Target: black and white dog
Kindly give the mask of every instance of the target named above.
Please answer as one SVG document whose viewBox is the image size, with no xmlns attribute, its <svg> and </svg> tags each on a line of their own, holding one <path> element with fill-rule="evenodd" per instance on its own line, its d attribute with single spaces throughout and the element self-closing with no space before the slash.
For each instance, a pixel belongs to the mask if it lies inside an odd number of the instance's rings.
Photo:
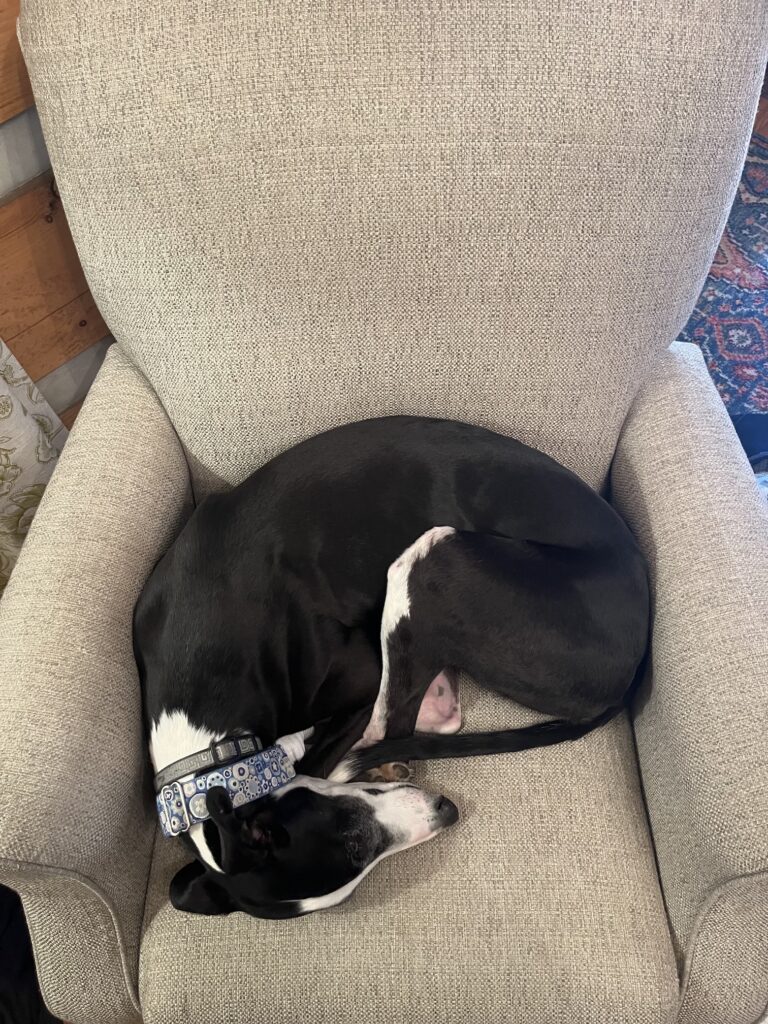
<svg viewBox="0 0 768 1024">
<path fill-rule="evenodd" d="M 454 804 L 403 782 L 355 782 L 367 769 L 387 762 L 519 750 L 579 737 L 620 709 L 644 655 L 648 632 L 649 601 L 646 568 L 630 532 L 610 506 L 575 475 L 543 454 L 507 437 L 457 422 L 394 416 L 351 424 L 310 439 L 273 460 L 229 493 L 203 501 L 149 578 L 135 609 L 134 638 L 161 818 L 166 834 L 185 833 L 198 859 L 175 875 L 170 892 L 175 907 L 206 914 L 240 910 L 262 917 L 291 917 L 340 903 L 381 858 L 430 838 L 458 818 Z M 556 719 L 530 728 L 457 736 L 461 721 L 455 671 L 464 669 L 482 685 Z"/>
</svg>

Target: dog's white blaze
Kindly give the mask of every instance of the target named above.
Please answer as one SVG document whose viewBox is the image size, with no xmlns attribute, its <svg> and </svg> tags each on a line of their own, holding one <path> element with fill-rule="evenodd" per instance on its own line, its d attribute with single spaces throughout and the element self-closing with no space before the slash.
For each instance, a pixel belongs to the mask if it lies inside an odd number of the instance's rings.
<svg viewBox="0 0 768 1024">
<path fill-rule="evenodd" d="M 191 825 L 188 831 L 188 835 L 196 847 L 203 862 L 216 872 L 223 874 L 223 870 L 216 862 L 205 837 L 202 823 L 196 823 Z"/>
<path fill-rule="evenodd" d="M 282 737 L 277 741 L 285 751 L 290 761 L 294 764 L 302 759 L 306 752 L 306 741 L 314 734 L 314 726 L 310 728 Z"/>
<path fill-rule="evenodd" d="M 435 814 L 431 798 L 417 787 L 399 782 L 372 785 L 368 782 L 342 784 L 329 779 L 320 779 L 299 775 L 272 795 L 276 799 L 280 799 L 295 788 L 303 788 L 328 797 L 353 797 L 370 806 L 378 823 L 406 845 L 395 845 L 391 852 L 419 843 L 434 834 Z M 375 795 L 367 791 L 373 788 L 379 790 Z"/>
<path fill-rule="evenodd" d="M 454 527 L 432 527 L 423 534 L 389 567 L 387 575 L 387 588 L 382 616 L 381 629 L 382 673 L 380 688 L 371 717 L 359 745 L 369 745 L 385 738 L 389 696 L 389 638 L 398 624 L 410 614 L 409 577 L 415 563 L 425 558 L 434 546 L 456 532 Z M 342 762 L 330 777 L 336 781 L 343 781 L 347 770 Z"/>
</svg>

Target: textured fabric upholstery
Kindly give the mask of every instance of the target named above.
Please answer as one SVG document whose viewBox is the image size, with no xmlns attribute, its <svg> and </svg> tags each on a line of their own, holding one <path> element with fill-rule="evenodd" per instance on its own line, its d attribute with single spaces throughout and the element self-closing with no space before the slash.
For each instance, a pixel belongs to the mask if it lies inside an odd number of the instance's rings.
<svg viewBox="0 0 768 1024">
<path fill-rule="evenodd" d="M 762 77 L 768 28 L 765 0 L 653 0 L 516 2 L 287 0 L 184 3 L 177 0 L 24 0 L 20 33 L 62 198 L 93 293 L 115 336 L 146 373 L 188 449 L 202 488 L 236 479 L 297 440 L 339 422 L 393 412 L 442 414 L 499 428 L 553 453 L 594 483 L 601 482 L 641 373 L 683 327 L 707 271 L 739 176 Z"/>
<path fill-rule="evenodd" d="M 141 1003 L 147 1024 L 237 1024 L 259 1007 L 274 1024 L 414 1024 L 529 1021 L 539 1024 L 658 1024 L 675 1020 L 677 977 L 637 776 L 630 728 L 622 719 L 575 744 L 517 755 L 431 764 L 419 777 L 428 788 L 454 797 L 463 815 L 458 827 L 431 842 L 383 862 L 365 881 L 351 901 L 336 909 L 294 921 L 258 921 L 239 913 L 215 919 L 177 913 L 168 905 L 168 880 L 185 856 L 172 842 L 158 842 L 148 900 L 140 970 Z M 468 728 L 492 728 L 516 721 L 507 702 L 483 694 L 469 699 Z"/>
<path fill-rule="evenodd" d="M 129 641 L 130 609 L 142 579 L 178 524 L 185 496 L 183 457 L 162 409 L 179 435 L 199 493 L 234 481 L 301 438 L 341 421 L 398 411 L 447 415 L 505 430 L 550 452 L 599 486 L 640 382 L 686 320 L 710 262 L 737 181 L 759 88 L 768 36 L 768 9 L 762 0 L 508 2 L 287 0 L 182 3 L 178 0 L 23 0 L 21 38 L 62 198 L 94 294 L 118 342 L 75 431 L 3 608 L 12 676 L 2 710 L 68 739 L 56 749 L 81 815 L 62 817 L 61 802 L 36 800 L 30 826 L 18 822 L 27 800 L 18 760 L 2 752 L 12 784 L 3 796 L 0 875 L 23 893 L 48 1000 L 73 1022 L 131 1021 L 139 924 L 152 839 L 151 804 L 136 797 L 142 753 Z M 464 824 L 450 835 L 382 865 L 349 906 L 295 923 L 197 919 L 170 912 L 165 894 L 176 848 L 163 843 L 153 863 L 140 955 L 140 995 L 146 1021 L 249 1021 L 266 1010 L 277 1020 L 622 1022 L 669 1021 L 675 1014 L 675 970 L 626 723 L 618 722 L 570 747 L 429 770 L 463 806 Z M 107 730 L 120 759 L 113 788 L 83 794 L 80 766 L 98 729 Z M 671 892 L 686 893 L 673 916 L 684 945 L 705 890 L 674 872 L 668 843 L 663 867 Z M 699 949 L 715 951 L 736 920 L 729 902 L 714 904 Z M 644 754 L 659 782 L 655 815 L 664 829 L 671 767 Z M 705 1024 L 711 981 L 693 972 L 688 988 Z M 39 733 L 14 730 L 12 750 L 24 754 Z M 687 863 L 711 880 L 720 870 L 691 852 Z M 502 713 L 484 698 L 474 711 L 497 726 Z M 683 690 L 665 702 L 678 722 L 687 701 Z M 71 936 L 82 879 L 84 929 Z M 57 620 L 46 619 L 40 593 L 56 596 Z M 115 420 L 103 395 L 126 392 Z M 653 524 L 663 541 L 675 523 Z M 674 634 L 688 610 L 675 606 Z"/>
<path fill-rule="evenodd" d="M 768 1005 L 768 631 L 768 510 L 697 347 L 675 344 L 643 388 L 627 420 L 612 472 L 613 498 L 641 541 L 652 572 L 655 611 L 652 648 L 652 687 L 640 695 L 635 719 L 638 753 L 668 912 L 684 976 L 684 1000 L 679 1024 L 753 1024 Z"/>
<path fill-rule="evenodd" d="M 39 509 L 0 606 L 0 777 L 0 880 L 21 892 L 36 952 L 44 997 L 51 1010 L 74 1024 L 120 1024 L 139 1020 L 135 989 L 139 936 L 156 822 L 146 793 L 138 679 L 133 657 L 131 633 L 132 609 L 141 585 L 161 551 L 167 547 L 188 507 L 188 473 L 178 440 L 150 388 L 122 353 L 112 349 L 79 417 Z"/>
</svg>

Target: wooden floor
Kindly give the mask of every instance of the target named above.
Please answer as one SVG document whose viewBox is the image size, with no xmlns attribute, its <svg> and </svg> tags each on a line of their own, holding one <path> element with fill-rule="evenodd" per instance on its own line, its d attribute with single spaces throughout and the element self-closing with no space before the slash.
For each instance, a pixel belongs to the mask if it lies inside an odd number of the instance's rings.
<svg viewBox="0 0 768 1024">
<path fill-rule="evenodd" d="M 109 332 L 90 294 L 50 172 L 26 186 L 0 206 L 0 279 L 3 283 L 0 299 L 0 335 L 28 374 L 37 383 L 53 380 L 58 370 L 103 340 Z M 84 388 L 91 382 L 73 380 L 56 390 L 57 401 L 50 402 L 69 428 L 82 402 Z"/>
<path fill-rule="evenodd" d="M 19 0 L 0 0 L 0 122 L 4 122 L 22 112 L 33 104 L 32 91 L 16 35 L 16 22 L 19 12 Z"/>
</svg>

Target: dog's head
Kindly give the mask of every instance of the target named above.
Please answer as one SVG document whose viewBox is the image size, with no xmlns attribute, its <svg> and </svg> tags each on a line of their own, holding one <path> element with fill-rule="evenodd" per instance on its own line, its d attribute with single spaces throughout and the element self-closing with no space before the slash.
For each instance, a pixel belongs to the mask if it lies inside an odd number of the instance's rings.
<svg viewBox="0 0 768 1024">
<path fill-rule="evenodd" d="M 239 910 L 261 918 L 289 918 L 333 906 L 348 898 L 365 875 L 383 858 L 430 839 L 459 819 L 456 806 L 444 797 L 434 797 L 407 783 L 337 783 L 300 776 L 271 795 L 234 810 L 224 789 L 212 788 L 206 797 L 210 818 L 203 826 L 205 839 L 220 872 L 195 861 L 178 872 L 171 884 L 171 903 L 178 909 L 201 914 L 224 914 Z"/>
</svg>

